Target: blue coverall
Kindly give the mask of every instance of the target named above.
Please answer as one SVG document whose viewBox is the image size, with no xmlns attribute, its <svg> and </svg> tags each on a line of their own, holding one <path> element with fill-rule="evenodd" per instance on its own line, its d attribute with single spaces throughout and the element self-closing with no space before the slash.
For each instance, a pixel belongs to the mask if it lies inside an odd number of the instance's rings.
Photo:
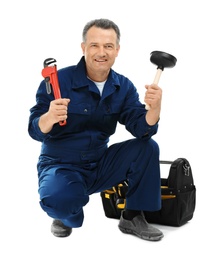
<svg viewBox="0 0 212 260">
<path fill-rule="evenodd" d="M 58 70 L 58 77 L 61 90 L 61 96 L 69 99 L 67 124 L 63 127 L 56 123 L 48 134 L 42 133 L 38 125 L 39 117 L 48 111 L 50 102 L 54 99 L 53 94 L 47 94 L 45 82 L 41 82 L 36 94 L 36 103 L 30 110 L 28 132 L 33 139 L 42 142 L 41 151 L 37 165 L 39 182 L 40 206 L 52 218 L 61 220 L 65 225 L 73 228 L 82 226 L 84 217 L 83 208 L 88 202 L 91 194 L 102 191 L 127 180 L 129 185 L 126 202 L 126 208 L 134 210 L 145 210 L 150 211 L 159 210 L 161 206 L 159 152 L 158 144 L 151 137 L 157 132 L 158 123 L 152 126 L 148 125 L 145 118 L 146 112 L 145 106 L 140 102 L 138 93 L 132 82 L 127 78 L 111 69 L 101 97 L 95 84 L 87 77 L 84 56 L 83 56 L 77 65 L 71 66 Z M 117 122 L 124 124 L 126 128 L 132 135 L 132 139 L 108 146 L 110 136 L 115 133 Z"/>
</svg>

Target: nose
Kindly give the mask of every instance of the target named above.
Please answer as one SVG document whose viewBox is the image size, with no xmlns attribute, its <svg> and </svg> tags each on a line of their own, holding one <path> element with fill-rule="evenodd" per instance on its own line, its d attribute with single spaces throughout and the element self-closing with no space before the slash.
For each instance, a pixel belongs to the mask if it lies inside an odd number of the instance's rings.
<svg viewBox="0 0 212 260">
<path fill-rule="evenodd" d="M 99 56 L 104 57 L 106 55 L 104 46 L 100 46 L 99 49 L 99 53 L 98 51 Z"/>
</svg>

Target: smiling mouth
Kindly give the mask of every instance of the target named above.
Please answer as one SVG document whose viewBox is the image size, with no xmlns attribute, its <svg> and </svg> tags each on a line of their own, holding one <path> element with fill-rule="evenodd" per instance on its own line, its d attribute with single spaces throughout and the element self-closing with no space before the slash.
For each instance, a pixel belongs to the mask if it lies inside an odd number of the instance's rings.
<svg viewBox="0 0 212 260">
<path fill-rule="evenodd" d="M 101 62 L 99 63 L 103 62 L 106 62 L 107 60 L 106 59 L 102 60 L 95 59 L 96 62 Z"/>
</svg>

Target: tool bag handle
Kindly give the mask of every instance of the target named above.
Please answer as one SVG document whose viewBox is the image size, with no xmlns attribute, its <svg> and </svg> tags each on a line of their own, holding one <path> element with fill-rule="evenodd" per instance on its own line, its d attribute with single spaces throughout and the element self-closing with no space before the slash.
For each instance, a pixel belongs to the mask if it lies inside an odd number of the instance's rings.
<svg viewBox="0 0 212 260">
<path fill-rule="evenodd" d="M 172 161 L 160 161 L 160 164 L 171 164 L 168 177 L 167 179 L 168 183 L 167 183 L 169 188 L 172 188 L 178 191 L 178 192 L 183 190 L 184 191 L 188 190 L 193 189 L 194 183 L 191 166 L 188 160 L 184 158 L 177 158 L 176 160 Z"/>
<path fill-rule="evenodd" d="M 162 160 L 158 161 L 161 163 L 159 164 L 172 164 L 174 162 L 172 161 Z"/>
</svg>

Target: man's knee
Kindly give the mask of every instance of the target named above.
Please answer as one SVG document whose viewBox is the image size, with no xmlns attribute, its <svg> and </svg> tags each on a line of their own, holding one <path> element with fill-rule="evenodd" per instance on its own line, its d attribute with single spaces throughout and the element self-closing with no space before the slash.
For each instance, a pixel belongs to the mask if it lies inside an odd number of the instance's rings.
<svg viewBox="0 0 212 260">
<path fill-rule="evenodd" d="M 81 210 L 83 206 L 85 206 L 89 200 L 89 198 L 85 191 L 83 183 L 79 181 L 72 181 L 67 179 L 62 175 L 57 175 L 48 182 L 47 181 L 48 185 L 43 183 L 42 182 L 39 189 L 40 197 L 40 204 L 43 210 L 49 215 L 54 218 L 67 218 L 71 214 L 75 214 Z"/>
<path fill-rule="evenodd" d="M 156 155 L 159 155 L 159 147 L 158 143 L 154 140 L 152 139 L 146 140 L 138 139 L 134 139 L 134 145 L 133 149 L 137 149 L 142 152 L 143 150 L 145 154 L 146 153 L 149 152 Z"/>
<path fill-rule="evenodd" d="M 40 203 L 41 207 L 47 214 L 53 218 L 60 219 L 65 219 L 70 217 L 70 215 L 75 214 L 82 210 L 83 206 L 85 206 L 89 200 L 88 196 L 57 196 L 51 195 L 53 196 L 48 196 L 41 199 Z"/>
</svg>

